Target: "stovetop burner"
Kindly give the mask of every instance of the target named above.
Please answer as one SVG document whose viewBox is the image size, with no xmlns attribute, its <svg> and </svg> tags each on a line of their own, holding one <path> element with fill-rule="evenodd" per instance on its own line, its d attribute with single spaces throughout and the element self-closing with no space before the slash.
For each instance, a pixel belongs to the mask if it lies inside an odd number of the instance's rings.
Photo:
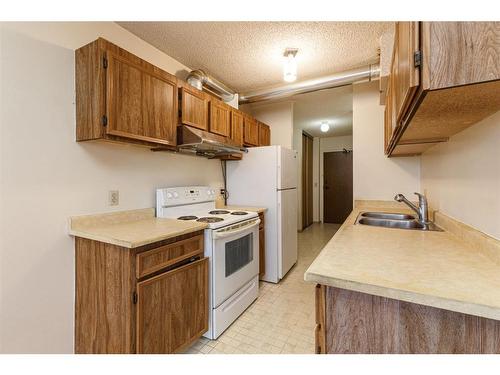
<svg viewBox="0 0 500 375">
<path fill-rule="evenodd" d="M 190 216 L 181 216 L 176 219 L 180 220 L 194 220 L 199 218 L 196 216 L 188 215 Z"/>
<path fill-rule="evenodd" d="M 230 214 L 232 215 L 246 215 L 249 213 L 242 211 L 235 211 Z"/>
<path fill-rule="evenodd" d="M 213 223 L 219 222 L 224 220 L 223 218 L 217 217 L 204 217 L 197 219 L 198 222 Z"/>
<path fill-rule="evenodd" d="M 213 210 L 208 213 L 214 215 L 228 214 L 230 213 L 229 211 L 225 210 Z"/>
</svg>

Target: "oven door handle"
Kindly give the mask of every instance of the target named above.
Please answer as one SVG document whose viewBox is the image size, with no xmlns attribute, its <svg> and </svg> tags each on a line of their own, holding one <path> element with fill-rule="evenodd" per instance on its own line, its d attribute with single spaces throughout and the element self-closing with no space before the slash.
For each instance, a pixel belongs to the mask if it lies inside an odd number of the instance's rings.
<svg viewBox="0 0 500 375">
<path fill-rule="evenodd" d="M 261 221 L 260 219 L 256 219 L 256 220 L 252 222 L 252 224 L 241 227 L 239 227 L 233 230 L 227 230 L 221 231 L 219 232 L 215 231 L 214 236 L 215 239 L 220 239 L 235 235 L 249 230 L 259 225 Z"/>
</svg>

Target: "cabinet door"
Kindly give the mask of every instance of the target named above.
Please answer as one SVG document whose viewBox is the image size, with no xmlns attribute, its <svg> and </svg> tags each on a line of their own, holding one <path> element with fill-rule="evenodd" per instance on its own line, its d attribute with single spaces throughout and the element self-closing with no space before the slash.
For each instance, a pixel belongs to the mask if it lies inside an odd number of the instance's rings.
<svg viewBox="0 0 500 375">
<path fill-rule="evenodd" d="M 231 111 L 229 107 L 225 104 L 221 103 L 214 99 L 210 100 L 210 132 L 223 136 L 230 136 L 230 127 Z"/>
<path fill-rule="evenodd" d="M 394 109 L 397 115 L 397 124 L 399 124 L 406 114 L 408 108 L 416 92 L 419 85 L 419 69 L 415 65 L 415 54 L 419 49 L 419 22 L 397 22 L 395 33 L 394 58 L 393 62 L 394 66 L 395 94 L 395 98 Z"/>
<path fill-rule="evenodd" d="M 247 116 L 244 119 L 244 143 L 247 145 L 254 146 L 258 146 L 258 124 L 257 122 L 254 118 Z"/>
<path fill-rule="evenodd" d="M 131 62 L 125 57 L 114 54 L 108 50 L 107 55 L 108 64 L 106 84 L 106 103 L 107 121 L 106 130 L 107 134 L 144 141 L 176 146 L 177 109 L 177 87 L 175 78 L 170 79 L 165 75 Z"/>
<path fill-rule="evenodd" d="M 208 130 L 208 106 L 209 101 L 204 93 L 193 88 L 185 87 L 180 88 L 181 106 L 181 124 L 192 126 L 204 130 Z"/>
<path fill-rule="evenodd" d="M 231 139 L 239 145 L 242 146 L 243 144 L 243 133 L 244 121 L 243 116 L 240 112 L 236 111 L 232 110 L 234 111 L 231 111 L 231 136 L 230 134 Z"/>
<path fill-rule="evenodd" d="M 270 127 L 267 125 L 259 122 L 258 126 L 259 126 L 258 130 L 259 140 L 259 146 L 266 146 L 270 145 Z"/>
<path fill-rule="evenodd" d="M 208 330 L 208 257 L 148 279 L 137 284 L 137 353 L 174 353 L 182 350 Z"/>
</svg>

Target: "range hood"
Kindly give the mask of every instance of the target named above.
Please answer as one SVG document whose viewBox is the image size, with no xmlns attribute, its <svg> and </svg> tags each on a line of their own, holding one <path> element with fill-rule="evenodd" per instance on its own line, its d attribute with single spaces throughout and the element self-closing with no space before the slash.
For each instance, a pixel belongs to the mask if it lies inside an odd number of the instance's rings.
<svg viewBox="0 0 500 375">
<path fill-rule="evenodd" d="M 190 153 L 211 158 L 237 153 L 240 154 L 248 152 L 247 148 L 241 147 L 229 138 L 221 136 L 188 126 L 183 125 L 178 128 L 177 136 L 178 136 L 177 148 L 179 152 Z"/>
</svg>

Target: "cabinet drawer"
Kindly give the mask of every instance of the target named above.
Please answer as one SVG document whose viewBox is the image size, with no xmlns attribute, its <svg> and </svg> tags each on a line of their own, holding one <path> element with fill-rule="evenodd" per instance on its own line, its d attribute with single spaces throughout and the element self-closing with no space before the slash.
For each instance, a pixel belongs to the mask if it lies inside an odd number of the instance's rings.
<svg viewBox="0 0 500 375">
<path fill-rule="evenodd" d="M 136 255 L 136 277 L 141 278 L 176 263 L 198 255 L 202 255 L 204 250 L 204 238 L 202 234 L 197 236 L 193 237 L 170 244 L 154 249 L 143 252 Z"/>
</svg>

